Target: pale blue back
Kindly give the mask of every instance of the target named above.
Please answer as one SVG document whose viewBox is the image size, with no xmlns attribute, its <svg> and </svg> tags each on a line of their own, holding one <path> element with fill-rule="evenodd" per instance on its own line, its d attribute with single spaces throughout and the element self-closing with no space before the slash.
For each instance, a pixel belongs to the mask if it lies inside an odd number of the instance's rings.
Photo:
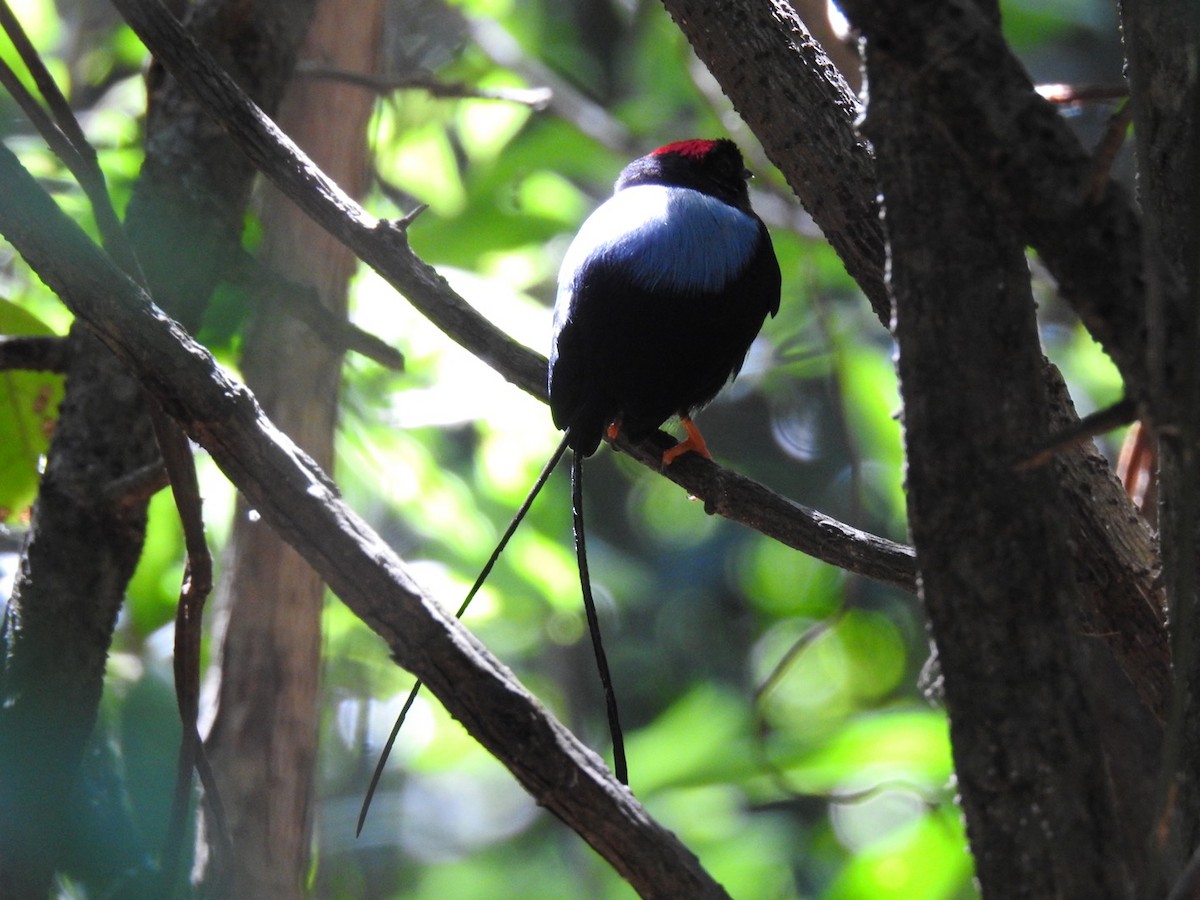
<svg viewBox="0 0 1200 900">
<path fill-rule="evenodd" d="M 564 306 L 574 292 L 578 276 L 585 263 L 610 265 L 624 272 L 634 286 L 649 291 L 661 290 L 684 293 L 718 291 L 736 277 L 746 266 L 757 247 L 759 228 L 757 220 L 720 200 L 694 189 L 657 185 L 638 185 L 620 190 L 591 214 L 571 243 L 560 270 L 557 306 Z M 558 309 L 559 317 L 567 310 Z"/>
</svg>

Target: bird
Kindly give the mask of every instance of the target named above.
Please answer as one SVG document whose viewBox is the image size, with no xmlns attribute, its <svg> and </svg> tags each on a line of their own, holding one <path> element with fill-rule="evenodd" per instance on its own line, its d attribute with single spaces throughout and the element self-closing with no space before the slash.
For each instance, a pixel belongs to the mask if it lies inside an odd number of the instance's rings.
<svg viewBox="0 0 1200 900">
<path fill-rule="evenodd" d="M 637 441 L 677 414 L 689 437 L 664 453 L 664 465 L 690 450 L 710 455 L 691 417 L 735 377 L 767 316 L 779 312 L 781 273 L 766 226 L 751 209 L 745 165 L 733 141 L 692 139 L 670 143 L 629 163 L 619 174 L 612 195 L 587 218 L 566 251 L 558 276 L 548 377 L 550 409 L 555 426 L 567 432 L 567 445 L 584 458 L 594 453 L 602 440 L 622 433 Z"/>
<path fill-rule="evenodd" d="M 747 182 L 749 175 L 736 144 L 727 139 L 691 139 L 670 143 L 630 162 L 618 175 L 613 192 L 584 222 L 565 252 L 557 281 L 548 372 L 549 404 L 554 425 L 565 433 L 548 467 L 552 467 L 568 446 L 572 451 L 572 520 L 583 601 L 607 709 L 617 779 L 629 783 L 615 692 L 602 644 L 588 572 L 583 513 L 583 462 L 605 440 L 624 434 L 636 442 L 677 414 L 688 436 L 662 453 L 664 467 L 689 451 L 712 457 L 691 417 L 739 373 L 751 345 L 769 315 L 774 316 L 780 307 L 781 272 L 767 228 L 751 207 Z"/>
<path fill-rule="evenodd" d="M 751 207 L 747 183 L 750 174 L 735 143 L 727 139 L 690 139 L 670 143 L 632 161 L 619 172 L 612 195 L 586 219 L 567 248 L 558 274 L 547 379 L 552 422 L 564 434 L 455 614 L 461 618 L 566 450 L 572 449 L 572 523 L 583 601 L 606 703 L 617 779 L 627 785 L 628 771 L 615 694 L 604 651 L 588 572 L 583 513 L 583 459 L 595 453 L 603 439 L 615 440 L 622 433 L 634 441 L 643 438 L 677 414 L 688 436 L 662 454 L 665 466 L 689 451 L 712 457 L 691 415 L 711 401 L 738 372 L 768 315 L 774 316 L 780 307 L 781 273 L 767 228 Z M 421 685 L 415 683 L 384 746 L 359 812 L 359 833 L 392 746 Z"/>
</svg>

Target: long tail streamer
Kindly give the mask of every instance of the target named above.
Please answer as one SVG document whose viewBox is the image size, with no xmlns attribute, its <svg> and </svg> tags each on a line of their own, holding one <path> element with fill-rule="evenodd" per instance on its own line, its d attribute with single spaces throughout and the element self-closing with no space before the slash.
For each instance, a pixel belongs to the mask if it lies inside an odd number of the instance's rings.
<svg viewBox="0 0 1200 900">
<path fill-rule="evenodd" d="M 610 732 L 613 747 L 614 773 L 622 784 L 628 784 L 628 771 L 622 730 L 619 719 L 616 696 L 601 638 L 600 627 L 593 596 L 587 562 L 582 493 L 582 478 L 583 456 L 576 450 L 573 454 L 571 474 L 572 486 L 572 510 L 576 555 L 585 610 L 599 674 L 603 689 Z"/>
<path fill-rule="evenodd" d="M 525 499 L 511 520 L 507 528 L 486 562 L 455 614 L 456 618 L 461 618 L 489 575 L 495 564 L 563 455 L 568 445 L 569 432 L 567 432 L 543 468 Z M 422 686 L 422 682 L 418 679 L 414 684 L 402 708 L 383 748 L 363 800 L 356 827 L 356 836 L 361 834 L 373 797 L 398 734 Z M 589 621 L 595 614 L 590 612 Z"/>
</svg>

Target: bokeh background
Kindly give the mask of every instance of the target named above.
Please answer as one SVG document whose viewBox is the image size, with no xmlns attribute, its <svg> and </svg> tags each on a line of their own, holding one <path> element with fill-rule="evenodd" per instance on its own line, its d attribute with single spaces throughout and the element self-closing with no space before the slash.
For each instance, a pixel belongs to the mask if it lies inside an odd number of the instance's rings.
<svg viewBox="0 0 1200 900">
<path fill-rule="evenodd" d="M 733 136 L 754 172 L 753 202 L 770 227 L 785 279 L 782 310 L 764 329 L 739 379 L 698 418 L 718 461 L 799 502 L 879 535 L 905 541 L 902 440 L 890 340 L 836 258 L 660 6 L 638 0 L 392 0 L 388 74 L 503 91 L 550 87 L 550 104 L 433 96 L 419 87 L 381 95 L 371 125 L 375 185 L 366 207 L 386 218 L 429 204 L 410 232 L 414 248 L 478 309 L 522 342 L 546 353 L 556 270 L 572 234 L 630 158 L 682 137 Z M 930 651 L 917 598 L 823 565 L 742 527 L 708 516 L 678 488 L 605 448 L 586 467 L 592 574 L 627 734 L 631 785 L 655 817 L 677 832 L 735 898 L 954 898 L 975 896 L 955 794 L 946 720 L 923 673 Z M 547 814 L 427 694 L 418 699 L 393 753 L 362 837 L 353 828 L 368 777 L 412 679 L 388 660 L 383 644 L 331 596 L 325 607 L 322 731 L 312 887 L 317 897 L 360 898 L 626 898 L 634 893 L 572 833 Z M 346 363 L 335 475 L 346 496 L 450 609 L 457 605 L 558 439 L 547 410 L 452 343 L 368 271 L 352 285 L 353 320 L 404 352 L 408 368 L 399 374 L 352 355 Z M 141 841 L 150 853 L 166 822 L 178 735 L 170 665 L 172 619 L 182 573 L 182 538 L 167 495 L 154 500 L 146 549 L 122 614 L 89 763 L 100 793 L 114 790 L 132 813 L 133 833 L 97 829 L 78 835 L 81 877 L 60 881 L 63 896 L 90 896 L 85 858 L 112 841 Z M 602 754 L 609 747 L 603 704 L 587 639 L 571 545 L 566 466 L 551 481 L 466 617 L 469 625 L 565 723 Z M 22 0 L 13 6 L 76 107 L 122 209 L 140 165 L 146 52 L 102 0 Z M 1002 3 L 1006 32 L 1037 82 L 1119 88 L 1122 66 L 1114 5 L 1100 0 L 1012 0 Z M 47 428 L 61 387 L 53 376 L 0 371 L 0 601 L 8 596 Z M 1044 279 L 1038 280 L 1044 342 L 1084 413 L 1118 399 L 1118 379 Z M 4 244 L 0 244 L 0 333 L 65 333 L 70 316 Z M 87 203 L 6 95 L 0 97 L 0 134 L 76 218 L 88 221 Z M 248 301 L 232 289 L 219 295 L 198 337 L 236 370 Z M 211 462 L 200 457 L 208 530 L 217 554 L 229 531 L 233 492 Z M 1118 100 L 1063 106 L 1089 146 L 1098 142 Z"/>
</svg>

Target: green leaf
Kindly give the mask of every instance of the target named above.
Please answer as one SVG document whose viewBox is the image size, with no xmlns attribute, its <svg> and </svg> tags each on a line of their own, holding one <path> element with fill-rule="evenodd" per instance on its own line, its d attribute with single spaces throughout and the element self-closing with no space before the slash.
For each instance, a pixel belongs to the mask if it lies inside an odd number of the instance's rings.
<svg viewBox="0 0 1200 900">
<path fill-rule="evenodd" d="M 0 522 L 10 522 L 22 517 L 35 496 L 40 475 L 40 463 L 46 452 L 63 393 L 64 377 L 52 373 L 21 371 L 0 371 Z M 47 336 L 54 334 L 51 329 L 24 309 L 0 298 L 0 335 Z"/>
</svg>

